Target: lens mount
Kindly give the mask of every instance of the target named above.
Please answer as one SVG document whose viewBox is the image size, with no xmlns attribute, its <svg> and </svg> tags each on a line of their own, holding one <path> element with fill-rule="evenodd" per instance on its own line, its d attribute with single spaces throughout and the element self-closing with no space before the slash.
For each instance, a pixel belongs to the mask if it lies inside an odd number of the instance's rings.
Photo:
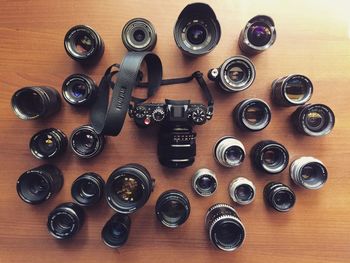
<svg viewBox="0 0 350 263">
<path fill-rule="evenodd" d="M 210 170 L 205 168 L 200 168 L 202 169 L 197 170 L 192 179 L 192 186 L 194 190 L 198 195 L 203 196 L 205 197 L 210 196 L 216 191 L 218 184 L 218 182 L 214 172 Z"/>
<path fill-rule="evenodd" d="M 82 74 L 75 74 L 68 76 L 65 80 L 62 85 L 62 94 L 65 101 L 74 106 L 85 105 L 91 105 L 96 98 L 97 94 L 97 86 L 93 80 L 89 76 Z"/>
<path fill-rule="evenodd" d="M 243 161 L 245 157 L 245 149 L 242 143 L 238 140 L 231 136 L 224 136 L 215 144 L 214 149 L 214 154 L 213 154 L 216 161 L 220 164 L 226 167 L 234 167 L 240 165 Z"/>
<path fill-rule="evenodd" d="M 254 200 L 256 193 L 256 189 L 253 183 L 249 180 L 243 177 L 238 177 L 231 182 L 229 186 L 229 193 L 232 200 L 237 203 L 241 205 L 245 205 L 249 204 Z"/>
<path fill-rule="evenodd" d="M 108 221 L 103 228 L 101 235 L 103 241 L 108 247 L 112 248 L 116 248 L 120 247 L 126 243 L 129 235 L 131 223 L 131 219 L 128 215 L 120 214 L 114 214 Z"/>
<path fill-rule="evenodd" d="M 266 185 L 264 189 L 264 197 L 267 204 L 279 212 L 286 212 L 290 210 L 294 205 L 296 200 L 296 197 L 294 193 L 291 188 L 284 184 L 275 182 L 271 182 Z"/>
</svg>

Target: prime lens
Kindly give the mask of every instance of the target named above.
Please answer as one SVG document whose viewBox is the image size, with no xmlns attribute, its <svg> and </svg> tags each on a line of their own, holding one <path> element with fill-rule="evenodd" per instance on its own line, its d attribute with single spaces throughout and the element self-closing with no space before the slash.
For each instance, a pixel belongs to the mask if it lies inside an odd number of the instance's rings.
<svg viewBox="0 0 350 263">
<path fill-rule="evenodd" d="M 296 197 L 292 189 L 288 186 L 281 183 L 275 182 L 270 182 L 265 186 L 264 191 L 264 197 L 267 204 L 274 209 L 279 212 L 286 212 L 290 210 L 294 205 L 296 200 Z"/>
<path fill-rule="evenodd" d="M 131 221 L 129 216 L 124 214 L 119 214 L 117 213 L 111 217 L 104 226 L 102 230 L 101 235 L 103 241 L 108 247 L 112 248 L 116 248 L 120 247 L 126 243 L 128 239 L 129 234 L 131 225 Z"/>
<path fill-rule="evenodd" d="M 86 106 L 90 105 L 95 101 L 97 94 L 97 86 L 95 82 L 88 76 L 84 74 L 75 74 L 68 76 L 65 80 L 62 85 L 62 94 L 65 101 L 71 105 L 76 106 Z"/>
<path fill-rule="evenodd" d="M 217 162 L 222 165 L 226 167 L 234 167 L 240 165 L 243 161 L 245 157 L 245 149 L 243 145 L 240 141 L 235 138 L 231 136 L 224 136 L 215 144 L 214 149 L 214 157 Z"/>
<path fill-rule="evenodd" d="M 197 170 L 192 179 L 192 186 L 194 190 L 198 195 L 203 196 L 205 197 L 210 196 L 216 191 L 218 184 L 218 182 L 214 172 L 206 168 L 202 168 L 198 170 Z"/>
<path fill-rule="evenodd" d="M 254 199 L 256 195 L 256 189 L 254 185 L 251 181 L 246 178 L 242 177 L 238 177 L 231 182 L 229 186 L 229 193 L 232 200 L 237 203 L 241 205 L 246 205 L 251 203 Z"/>
</svg>

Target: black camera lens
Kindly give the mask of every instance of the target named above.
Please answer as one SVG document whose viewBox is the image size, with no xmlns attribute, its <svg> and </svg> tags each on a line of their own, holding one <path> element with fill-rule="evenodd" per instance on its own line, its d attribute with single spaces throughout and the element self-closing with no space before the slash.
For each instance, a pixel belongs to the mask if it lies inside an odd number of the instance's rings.
<svg viewBox="0 0 350 263">
<path fill-rule="evenodd" d="M 88 172 L 80 176 L 73 182 L 71 190 L 71 194 L 73 198 L 79 205 L 84 206 L 91 206 L 99 202 L 103 195 L 105 182 L 101 176 L 97 174 L 92 172 Z"/>
<path fill-rule="evenodd" d="M 233 113 L 233 118 L 237 126 L 244 130 L 253 131 L 259 131 L 267 127 L 270 122 L 271 118 L 271 112 L 270 108 L 268 104 L 262 100 L 258 99 L 248 99 L 241 102 L 234 108 Z"/>
<path fill-rule="evenodd" d="M 155 212 L 158 220 L 165 226 L 171 228 L 175 228 L 183 224 L 188 219 L 190 212 L 190 204 L 187 196 L 183 193 L 177 190 L 168 190 L 160 195 L 157 201 L 155 208 Z"/>
<path fill-rule="evenodd" d="M 239 55 L 237 56 L 231 57 L 225 61 L 220 67 L 209 70 L 208 75 L 209 79 L 216 82 L 219 87 L 223 90 L 227 92 L 235 92 L 242 91 L 250 87 L 254 81 L 256 73 L 255 68 L 251 60 L 244 56 Z"/>
<path fill-rule="evenodd" d="M 19 196 L 24 202 L 31 204 L 39 204 L 47 200 L 60 191 L 62 187 L 63 183 L 63 176 L 60 170 L 56 166 L 46 164 L 29 170 L 23 173 L 19 178 L 17 182 L 16 189 Z"/>
<path fill-rule="evenodd" d="M 221 30 L 220 25 L 213 10 L 209 5 L 202 3 L 194 3 L 186 6 L 181 13 L 175 25 L 174 32 L 174 38 L 177 45 L 184 54 L 192 56 L 199 56 L 210 52 L 219 42 L 221 35 Z"/>
<path fill-rule="evenodd" d="M 122 31 L 122 40 L 126 48 L 130 51 L 149 51 L 153 49 L 156 45 L 157 37 L 154 27 L 151 22 L 145 19 L 141 18 L 134 18 L 126 23 Z"/>
<path fill-rule="evenodd" d="M 272 174 L 276 174 L 282 172 L 288 165 L 289 159 L 289 155 L 287 149 L 281 144 L 275 141 L 268 140 L 264 140 L 256 144 L 252 149 L 251 153 L 253 164 L 259 169 L 268 173 Z"/>
<path fill-rule="evenodd" d="M 50 159 L 55 157 L 63 153 L 66 149 L 68 142 L 66 135 L 60 130 L 55 128 L 45 129 L 40 131 L 33 136 L 30 141 L 29 146 L 32 153 L 36 158 L 41 159 Z"/>
<path fill-rule="evenodd" d="M 274 22 L 271 17 L 263 15 L 258 15 L 249 20 L 244 29 L 241 31 L 239 39 L 239 46 L 242 51 L 248 54 L 253 55 L 257 54 L 267 49 L 275 43 L 276 37 L 276 31 L 275 27 Z"/>
<path fill-rule="evenodd" d="M 89 76 L 82 74 L 73 74 L 66 78 L 62 86 L 62 93 L 63 97 L 69 104 L 74 105 L 91 105 L 95 101 L 97 94 L 97 86 L 93 80 Z"/>
<path fill-rule="evenodd" d="M 242 244 L 245 238 L 245 230 L 243 225 L 234 208 L 227 204 L 220 203 L 214 205 L 208 209 L 206 216 L 205 222 L 207 230 L 208 230 L 209 238 L 213 245 L 218 248 L 225 251 L 233 251 L 239 248 Z"/>
<path fill-rule="evenodd" d="M 321 104 L 308 104 L 299 107 L 293 114 L 292 117 L 293 122 L 297 130 L 307 135 L 312 136 L 322 136 L 330 133 L 334 126 L 335 122 L 335 117 L 333 112 L 328 106 Z"/>
<path fill-rule="evenodd" d="M 144 206 L 144 205 L 148 200 L 152 191 L 154 186 L 154 182 L 146 168 L 138 164 L 127 164 L 127 165 L 120 167 L 114 171 L 112 173 L 108 179 L 105 188 L 105 195 L 108 203 L 111 208 L 120 213 L 127 214 L 134 212 L 138 209 Z"/>
<path fill-rule="evenodd" d="M 69 201 L 68 203 L 63 203 L 58 206 L 49 214 L 48 219 L 47 226 L 50 234 L 54 237 L 58 239 L 65 239 L 70 238 L 76 234 L 81 228 L 84 222 L 85 216 L 84 210 L 78 205 Z"/>
<path fill-rule="evenodd" d="M 217 142 L 214 148 L 214 157 L 217 162 L 226 167 L 234 167 L 240 165 L 243 161 L 245 157 L 245 149 L 242 143 L 238 140 L 231 136 L 224 136 Z"/>
<path fill-rule="evenodd" d="M 131 223 L 131 221 L 128 215 L 120 214 L 116 214 L 111 217 L 111 218 L 105 225 L 102 230 L 101 235 L 103 241 L 107 246 L 112 248 L 116 248 L 120 247 L 126 243 L 129 235 Z"/>
<path fill-rule="evenodd" d="M 192 182 L 192 186 L 196 193 L 202 196 L 210 196 L 216 191 L 218 184 L 217 179 L 214 172 L 210 170 L 205 168 L 201 168 L 193 175 Z"/>
<path fill-rule="evenodd" d="M 290 187 L 281 183 L 274 182 L 270 182 L 265 186 L 264 191 L 264 197 L 267 204 L 276 210 L 280 212 L 286 212 L 290 210 L 294 205 L 296 200 L 296 197 L 294 193 Z"/>
<path fill-rule="evenodd" d="M 72 132 L 70 139 L 70 145 L 75 154 L 82 158 L 91 158 L 97 155 L 102 152 L 104 146 L 105 140 L 104 136 L 96 133 L 92 126 L 88 125 L 84 125 L 79 127 Z"/>
<path fill-rule="evenodd" d="M 14 111 L 17 116 L 21 119 L 26 120 L 30 120 L 48 117 L 59 111 L 61 104 L 61 99 L 59 94 L 54 88 L 48 87 L 25 87 L 16 91 L 13 95 L 11 100 L 11 104 Z"/>
<path fill-rule="evenodd" d="M 100 59 L 104 52 L 104 44 L 102 39 L 97 32 L 90 27 L 85 25 L 78 25 L 71 28 L 66 34 L 64 40 L 64 46 L 67 53 L 71 58 L 79 62 L 96 62 Z"/>
<path fill-rule="evenodd" d="M 255 196 L 256 189 L 253 183 L 249 180 L 243 177 L 238 177 L 231 182 L 229 186 L 229 193 L 232 200 L 237 203 L 242 205 L 246 205 L 250 203 L 254 200 Z"/>
</svg>

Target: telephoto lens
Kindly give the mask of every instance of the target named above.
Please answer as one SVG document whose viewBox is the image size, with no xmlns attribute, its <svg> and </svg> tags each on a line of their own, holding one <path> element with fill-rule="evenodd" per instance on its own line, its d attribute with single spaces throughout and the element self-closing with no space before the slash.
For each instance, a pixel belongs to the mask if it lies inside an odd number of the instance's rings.
<svg viewBox="0 0 350 263">
<path fill-rule="evenodd" d="M 256 73 L 255 68 L 251 60 L 246 57 L 241 55 L 237 55 L 229 58 L 218 68 L 214 68 L 209 70 L 208 74 L 208 78 L 213 81 L 215 81 L 219 88 L 227 92 L 237 92 L 242 91 L 250 87 L 253 83 L 255 79 Z"/>
<path fill-rule="evenodd" d="M 206 168 L 202 168 L 198 170 L 197 170 L 192 179 L 192 186 L 194 190 L 198 195 L 203 196 L 205 197 L 210 196 L 216 191 L 218 184 L 218 182 L 214 172 Z"/>
<path fill-rule="evenodd" d="M 220 203 L 214 205 L 208 209 L 206 216 L 205 223 L 209 236 L 209 238 L 213 245 L 218 248 L 225 251 L 233 251 L 239 248 L 242 244 L 245 238 L 245 229 L 237 213 L 234 208 L 227 204 Z"/>
<path fill-rule="evenodd" d="M 96 132 L 91 125 L 84 125 L 79 127 L 72 132 L 70 139 L 70 145 L 74 153 L 78 156 L 85 159 L 92 158 L 96 156 L 102 152 L 105 143 L 105 139 L 103 135 Z"/>
<path fill-rule="evenodd" d="M 241 32 L 239 37 L 239 41 L 238 43 L 241 50 L 245 53 L 250 55 L 254 55 L 262 52 L 267 49 L 273 45 L 276 39 L 276 31 L 274 22 L 271 17 L 264 15 L 257 15 L 248 21 L 248 22 Z"/>
<path fill-rule="evenodd" d="M 68 76 L 65 80 L 62 85 L 62 94 L 65 101 L 71 105 L 76 106 L 88 106 L 92 104 L 95 100 L 97 96 L 97 86 L 95 82 L 88 76 L 83 74 L 75 74 Z"/>
<path fill-rule="evenodd" d="M 204 3 L 193 3 L 186 6 L 182 11 L 179 16 L 174 28 L 174 37 L 176 44 L 183 53 L 190 56 L 198 56 L 206 54 L 213 50 L 213 49 L 219 42 L 221 35 L 221 30 L 220 25 L 212 8 L 208 5 Z"/>
<path fill-rule="evenodd" d="M 131 221 L 129 216 L 124 214 L 119 214 L 117 213 L 110 218 L 104 226 L 102 230 L 101 235 L 103 241 L 108 247 L 113 248 L 117 248 L 122 246 L 127 242 L 130 230 L 131 225 Z"/>
<path fill-rule="evenodd" d="M 328 173 L 326 168 L 324 164 L 319 160 L 313 157 L 300 157 L 293 162 L 290 167 L 290 176 L 294 183 L 307 189 L 315 190 L 321 188 L 326 182 L 328 177 Z"/>
<path fill-rule="evenodd" d="M 243 161 L 245 157 L 245 149 L 242 143 L 238 140 L 231 136 L 224 136 L 217 142 L 214 148 L 214 157 L 217 162 L 223 166 L 228 167 L 234 167 L 240 165 Z"/>
<path fill-rule="evenodd" d="M 154 27 L 151 22 L 143 18 L 134 18 L 126 23 L 122 31 L 122 40 L 125 47 L 130 51 L 151 51 L 155 47 L 157 39 L 157 35 L 155 31 Z"/>
<path fill-rule="evenodd" d="M 60 110 L 61 103 L 61 99 L 59 94 L 54 88 L 48 87 L 39 86 L 37 87 L 25 87 L 18 90 L 14 93 L 11 100 L 11 104 L 14 111 L 17 116 L 21 119 L 25 120 L 29 120 L 40 119 L 48 117 L 52 115 Z"/>
<path fill-rule="evenodd" d="M 67 202 L 59 205 L 49 214 L 47 224 L 48 229 L 50 234 L 57 239 L 67 239 L 73 237 L 81 228 L 84 222 L 85 218 L 85 214 L 83 208 L 76 204 L 71 202 Z"/>
<path fill-rule="evenodd" d="M 297 74 L 293 74 L 274 80 L 272 84 L 272 99 L 274 103 L 280 106 L 284 106 L 286 107 L 291 106 L 295 106 L 304 104 L 309 101 L 312 95 L 313 91 L 313 85 L 310 79 L 303 75 Z"/>
<path fill-rule="evenodd" d="M 94 205 L 100 201 L 103 195 L 105 182 L 101 176 L 97 174 L 92 172 L 88 172 L 80 176 L 73 182 L 71 190 L 71 194 L 73 198 L 79 205 L 84 206 L 90 206 Z"/>
<path fill-rule="evenodd" d="M 232 200 L 237 203 L 241 205 L 246 205 L 251 203 L 254 199 L 256 195 L 256 189 L 253 183 L 249 180 L 243 177 L 238 177 L 231 182 L 229 186 L 229 194 Z"/>
<path fill-rule="evenodd" d="M 134 212 L 145 205 L 149 198 L 154 186 L 154 182 L 146 168 L 141 165 L 137 164 L 127 164 L 113 171 L 106 183 L 105 188 L 105 194 L 108 205 L 117 212 L 125 214 L 133 213 Z"/>
<path fill-rule="evenodd" d="M 67 53 L 72 59 L 82 63 L 94 63 L 98 61 L 102 56 L 104 52 L 104 42 L 100 36 L 95 30 L 88 26 L 84 25 L 76 25 L 71 28 L 66 34 L 64 40 L 64 46 Z"/>
<path fill-rule="evenodd" d="M 60 130 L 55 128 L 45 129 L 40 131 L 33 136 L 30 141 L 29 146 L 31 152 L 36 158 L 41 159 L 50 159 L 58 156 L 62 154 L 66 150 L 68 142 L 66 135 Z"/>
<path fill-rule="evenodd" d="M 269 140 L 259 141 L 256 145 L 254 145 L 251 152 L 251 156 L 253 163 L 255 167 L 267 173 L 273 174 L 277 174 L 281 172 L 288 166 L 289 158 L 289 154 L 286 148 L 281 144 L 275 141 Z"/>
<path fill-rule="evenodd" d="M 237 126 L 244 130 L 249 131 L 258 131 L 262 130 L 267 127 L 270 122 L 271 118 L 271 111 L 269 105 L 265 101 L 258 99 L 248 99 L 241 102 L 234 108 L 233 113 L 233 119 Z"/>
<path fill-rule="evenodd" d="M 29 204 L 38 204 L 42 203 L 50 198 L 61 190 L 64 181 L 63 176 L 61 172 L 58 168 L 53 165 L 47 164 L 31 169 L 23 173 L 19 178 L 17 182 L 16 189 L 19 196 L 23 201 Z"/>
<path fill-rule="evenodd" d="M 170 228 L 174 228 L 178 227 L 184 223 L 188 219 L 190 212 L 190 202 L 185 194 L 177 190 L 168 190 L 160 195 L 157 201 L 155 208 L 155 212 L 158 220 L 165 226 Z"/>
<path fill-rule="evenodd" d="M 335 122 L 335 116 L 332 110 L 327 106 L 323 104 L 307 104 L 299 107 L 292 115 L 292 120 L 297 130 L 302 133 L 306 135 L 313 136 L 323 136 L 331 132 L 334 126 Z"/>
<path fill-rule="evenodd" d="M 290 187 L 281 183 L 275 182 L 270 182 L 265 186 L 264 191 L 264 197 L 267 204 L 274 209 L 279 212 L 286 212 L 290 210 L 294 205 L 296 200 L 296 197 L 294 193 Z"/>
</svg>

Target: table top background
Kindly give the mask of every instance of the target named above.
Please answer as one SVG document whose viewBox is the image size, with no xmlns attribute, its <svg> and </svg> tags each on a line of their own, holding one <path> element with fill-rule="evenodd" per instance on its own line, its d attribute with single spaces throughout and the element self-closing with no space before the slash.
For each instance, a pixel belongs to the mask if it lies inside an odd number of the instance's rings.
<svg viewBox="0 0 350 263">
<path fill-rule="evenodd" d="M 350 5 L 347 1 L 207 1 L 214 9 L 222 28 L 222 37 L 217 47 L 208 55 L 194 59 L 184 57 L 173 41 L 173 27 L 179 13 L 189 1 L 139 1 L 135 0 L 121 1 L 7 1 L 1 0 L 0 11 L 0 146 L 0 262 L 99 262 L 210 262 L 349 262 L 350 254 L 350 174 L 349 161 L 350 153 L 349 76 L 350 60 L 350 19 L 348 13 Z M 205 73 L 211 68 L 219 66 L 226 58 L 240 53 L 237 42 L 240 31 L 248 20 L 256 14 L 268 14 L 276 21 L 277 41 L 271 49 L 252 58 L 257 70 L 256 80 L 248 90 L 235 94 L 224 94 L 208 82 L 215 99 L 214 119 L 202 126 L 197 128 L 197 155 L 195 164 L 188 168 L 174 171 L 161 167 L 157 160 L 156 151 L 157 138 L 152 130 L 141 132 L 128 117 L 122 132 L 117 138 L 109 138 L 104 153 L 92 160 L 80 160 L 69 150 L 62 158 L 53 161 L 64 173 L 65 183 L 60 193 L 42 205 L 30 206 L 20 201 L 15 190 L 16 180 L 23 171 L 45 163 L 31 156 L 28 147 L 29 138 L 38 130 L 56 126 L 69 135 L 73 129 L 88 122 L 88 111 L 73 108 L 64 102 L 60 113 L 45 121 L 23 121 L 16 118 L 10 107 L 10 98 L 14 91 L 22 86 L 47 85 L 60 89 L 63 80 L 71 73 L 87 73 L 98 83 L 104 71 L 110 64 L 121 61 L 126 51 L 121 40 L 121 30 L 126 21 L 135 17 L 145 17 L 153 23 L 159 36 L 155 51 L 162 60 L 165 78 L 186 76 L 198 69 Z M 71 240 L 61 242 L 53 239 L 47 232 L 46 223 L 48 212 L 61 202 L 71 201 L 70 186 L 74 179 L 86 171 L 95 171 L 106 180 L 114 169 L 129 162 L 137 162 L 145 166 L 156 180 L 156 187 L 146 206 L 132 215 L 132 228 L 127 245 L 117 250 L 109 249 L 100 240 L 100 229 L 113 213 L 103 200 L 96 208 L 87 209 L 87 220 L 80 233 Z M 225 169 L 216 164 L 212 156 L 212 148 L 216 140 L 223 135 L 233 135 L 242 140 L 248 152 L 255 143 L 263 139 L 272 139 L 282 142 L 288 149 L 292 160 L 303 155 L 310 155 L 323 160 L 329 171 L 329 179 L 325 187 L 317 191 L 306 191 L 294 186 L 297 196 L 297 202 L 292 212 L 280 214 L 264 206 L 262 191 L 265 184 L 274 179 L 291 185 L 287 170 L 276 176 L 265 175 L 253 169 L 248 157 L 239 168 Z M 312 138 L 298 134 L 292 128 L 289 118 L 295 108 L 279 108 L 271 104 L 273 115 L 271 124 L 263 131 L 256 133 L 242 133 L 231 122 L 231 111 L 237 103 L 246 98 L 257 97 L 270 102 L 270 87 L 272 80 L 291 73 L 301 73 L 309 76 L 315 86 L 311 102 L 327 103 L 335 112 L 336 124 L 332 134 L 321 138 Z M 243 247 L 235 253 L 220 252 L 210 245 L 204 226 L 204 217 L 208 208 L 219 201 L 232 204 L 227 189 L 229 182 L 237 176 L 246 176 L 257 185 L 257 198 L 251 205 L 240 207 L 233 204 L 247 229 L 247 236 Z M 102 36 L 106 46 L 104 56 L 96 67 L 85 69 L 67 57 L 63 47 L 63 38 L 67 30 L 75 24 L 89 24 Z M 183 191 L 191 201 L 192 210 L 188 221 L 179 229 L 167 229 L 158 223 L 154 214 L 154 206 L 159 194 L 172 187 Z M 218 192 L 210 198 L 201 198 L 193 193 L 190 184 L 192 174 L 201 167 L 208 167 L 216 172 L 219 182 Z M 153 101 L 162 101 L 166 98 L 203 100 L 195 82 L 161 89 Z"/>
</svg>

